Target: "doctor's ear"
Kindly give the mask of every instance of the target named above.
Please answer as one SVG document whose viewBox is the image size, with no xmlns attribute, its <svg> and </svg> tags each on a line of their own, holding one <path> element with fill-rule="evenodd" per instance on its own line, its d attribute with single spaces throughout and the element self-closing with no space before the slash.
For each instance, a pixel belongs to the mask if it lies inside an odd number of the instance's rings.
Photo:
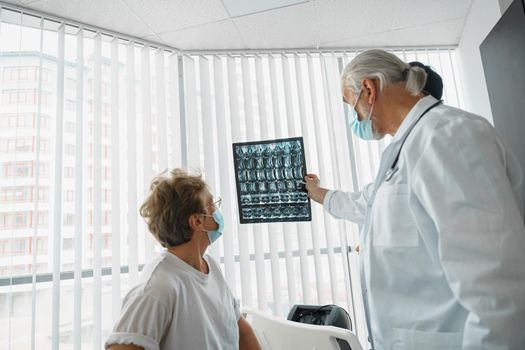
<svg viewBox="0 0 525 350">
<path fill-rule="evenodd" d="M 363 90 L 362 95 L 363 93 L 363 100 L 365 100 L 369 105 L 373 104 L 377 97 L 378 88 L 379 88 L 375 80 L 366 78 L 362 82 Z"/>
</svg>

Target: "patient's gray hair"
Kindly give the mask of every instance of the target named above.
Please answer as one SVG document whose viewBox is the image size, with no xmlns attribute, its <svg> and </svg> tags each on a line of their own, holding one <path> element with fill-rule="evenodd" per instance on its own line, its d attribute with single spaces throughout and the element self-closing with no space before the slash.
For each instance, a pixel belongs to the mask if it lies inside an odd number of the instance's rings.
<svg viewBox="0 0 525 350">
<path fill-rule="evenodd" d="M 364 79 L 375 79 L 379 81 L 380 91 L 382 91 L 388 84 L 401 81 L 406 81 L 406 90 L 411 94 L 415 96 L 419 94 L 425 86 L 427 78 L 427 74 L 424 69 L 415 66 L 411 66 L 403 61 L 393 54 L 383 50 L 374 49 L 359 53 L 344 69 L 341 78 L 341 83 L 343 88 L 349 88 L 357 94 L 361 88 L 361 84 Z"/>
</svg>

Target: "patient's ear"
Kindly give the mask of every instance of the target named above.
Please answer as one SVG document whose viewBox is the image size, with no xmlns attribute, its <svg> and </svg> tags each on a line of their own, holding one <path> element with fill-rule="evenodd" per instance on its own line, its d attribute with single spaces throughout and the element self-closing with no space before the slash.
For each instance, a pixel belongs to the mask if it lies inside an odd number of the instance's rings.
<svg viewBox="0 0 525 350">
<path fill-rule="evenodd" d="M 195 214 L 191 214 L 188 218 L 188 224 L 192 231 L 201 231 L 203 227 L 204 221 L 204 216 L 201 214 L 193 213 Z"/>
</svg>

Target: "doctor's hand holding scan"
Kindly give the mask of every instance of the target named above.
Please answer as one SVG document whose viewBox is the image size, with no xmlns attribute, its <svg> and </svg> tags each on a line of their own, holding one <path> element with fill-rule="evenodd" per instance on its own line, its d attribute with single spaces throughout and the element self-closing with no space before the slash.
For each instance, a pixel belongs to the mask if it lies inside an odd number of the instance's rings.
<svg viewBox="0 0 525 350">
<path fill-rule="evenodd" d="M 371 347 L 376 350 L 399 349 L 525 349 L 525 246 L 524 207 L 521 198 L 524 184 L 523 173 L 515 156 L 504 144 L 492 125 L 483 118 L 441 103 L 442 79 L 431 68 L 416 62 L 407 64 L 394 55 L 382 50 L 370 50 L 357 55 L 345 68 L 342 74 L 342 93 L 354 116 L 350 127 L 355 135 L 366 140 L 379 139 L 388 134 L 394 137 L 384 152 L 378 173 L 374 181 L 358 192 L 333 191 L 321 187 L 319 178 L 311 173 L 304 178 L 310 198 L 319 203 L 334 217 L 350 220 L 361 225 L 359 253 L 363 299 Z"/>
</svg>

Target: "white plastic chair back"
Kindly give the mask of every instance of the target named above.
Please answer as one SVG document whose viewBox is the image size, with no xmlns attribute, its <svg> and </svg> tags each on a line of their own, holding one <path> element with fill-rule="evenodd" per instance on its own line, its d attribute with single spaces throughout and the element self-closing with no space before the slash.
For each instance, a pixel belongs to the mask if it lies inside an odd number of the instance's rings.
<svg viewBox="0 0 525 350">
<path fill-rule="evenodd" d="M 349 344 L 351 350 L 363 350 L 362 347 L 354 333 L 349 330 L 331 326 L 315 325 L 305 324 L 278 318 L 253 309 L 243 309 L 243 312 L 254 330 L 261 346 L 263 350 L 293 350 L 297 349 L 306 350 L 341 350 L 336 339 L 341 339 Z"/>
</svg>

